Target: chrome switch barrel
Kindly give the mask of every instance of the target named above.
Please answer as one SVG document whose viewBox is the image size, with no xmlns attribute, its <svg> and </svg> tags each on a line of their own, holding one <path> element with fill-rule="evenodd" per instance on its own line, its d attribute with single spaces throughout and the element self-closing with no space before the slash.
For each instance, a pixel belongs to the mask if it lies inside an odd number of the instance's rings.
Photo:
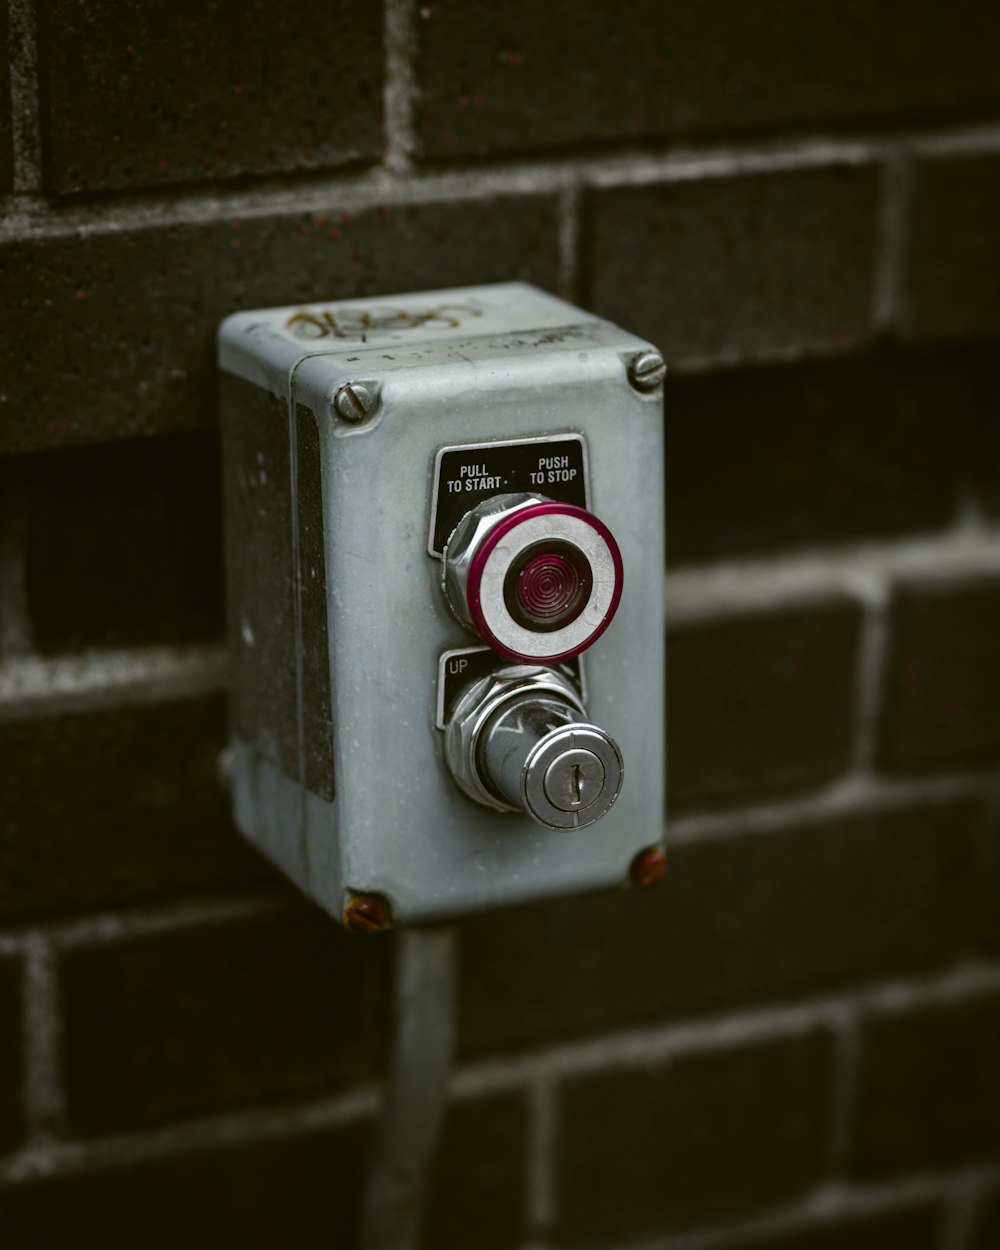
<svg viewBox="0 0 1000 1250">
<path fill-rule="evenodd" d="M 504 810 L 520 810 L 545 827 L 561 831 L 582 828 L 599 820 L 616 801 L 623 781 L 623 759 L 615 741 L 605 731 L 585 719 L 581 702 L 570 684 L 552 671 L 510 668 L 476 685 L 462 698 L 447 735 L 448 761 L 455 779 L 470 796 Z"/>
</svg>

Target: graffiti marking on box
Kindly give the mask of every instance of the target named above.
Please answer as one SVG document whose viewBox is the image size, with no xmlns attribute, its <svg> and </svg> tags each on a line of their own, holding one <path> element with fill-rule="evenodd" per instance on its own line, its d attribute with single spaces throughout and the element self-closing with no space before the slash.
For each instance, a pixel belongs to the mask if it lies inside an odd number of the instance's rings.
<svg viewBox="0 0 1000 1250">
<path fill-rule="evenodd" d="M 481 310 L 467 305 L 455 304 L 443 304 L 423 309 L 405 309 L 388 306 L 374 307 L 369 309 L 353 307 L 321 310 L 299 310 L 287 319 L 285 326 L 296 338 L 313 341 L 330 338 L 366 341 L 369 334 L 409 330 L 424 327 L 431 329 L 448 330 L 459 329 L 467 319 L 483 316 Z"/>
</svg>

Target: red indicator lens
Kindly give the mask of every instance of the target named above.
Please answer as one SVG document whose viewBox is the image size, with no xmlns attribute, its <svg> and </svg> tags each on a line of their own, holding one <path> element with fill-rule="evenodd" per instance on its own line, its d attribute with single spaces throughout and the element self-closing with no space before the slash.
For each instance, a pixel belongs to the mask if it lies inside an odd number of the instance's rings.
<svg viewBox="0 0 1000 1250">
<path fill-rule="evenodd" d="M 589 562 L 579 548 L 568 542 L 554 540 L 537 543 L 526 549 L 509 569 L 504 581 L 504 601 L 512 617 L 518 624 L 538 632 L 549 632 L 562 628 L 576 619 L 587 605 L 594 584 Z"/>
</svg>

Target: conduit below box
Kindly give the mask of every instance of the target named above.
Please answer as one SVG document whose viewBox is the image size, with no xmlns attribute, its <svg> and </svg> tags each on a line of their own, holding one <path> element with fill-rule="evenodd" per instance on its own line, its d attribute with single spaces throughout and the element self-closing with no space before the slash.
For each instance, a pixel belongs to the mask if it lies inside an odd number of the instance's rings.
<svg viewBox="0 0 1000 1250">
<path fill-rule="evenodd" d="M 427 1180 L 445 1107 L 454 1042 L 455 994 L 454 937 L 450 928 L 405 928 L 397 934 L 395 977 L 395 1029 L 390 1072 L 386 1088 L 374 1163 L 367 1191 L 360 1250 L 416 1250 L 419 1243 Z"/>
</svg>

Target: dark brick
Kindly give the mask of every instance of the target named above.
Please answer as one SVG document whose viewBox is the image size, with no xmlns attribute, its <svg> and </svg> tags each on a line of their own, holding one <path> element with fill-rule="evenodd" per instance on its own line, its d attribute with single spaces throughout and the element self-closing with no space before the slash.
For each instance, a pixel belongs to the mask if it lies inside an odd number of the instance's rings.
<svg viewBox="0 0 1000 1250">
<path fill-rule="evenodd" d="M 69 1120 L 80 1132 L 89 1133 L 207 1112 L 266 1097 L 343 1088 L 373 1077 L 378 1071 L 378 1041 L 384 1017 L 381 971 L 386 945 L 353 940 L 316 909 L 305 904 L 224 922 L 188 925 L 135 937 L 67 949 L 60 958 L 60 997 L 64 1014 L 65 1072 Z"/>
<path fill-rule="evenodd" d="M 987 946 L 991 951 L 1000 954 L 1000 794 L 994 796 L 994 801 L 986 836 L 986 864 L 984 873 L 986 884 L 986 898 L 983 911 Z"/>
<path fill-rule="evenodd" d="M 557 1182 L 564 1217 L 561 1240 L 588 1243 L 652 1235 L 744 1215 L 804 1191 L 820 1180 L 824 1170 L 832 1054 L 829 1035 L 817 1029 L 804 1035 L 677 1055 L 663 1065 L 605 1072 L 567 1080 L 560 1089 Z"/>
<path fill-rule="evenodd" d="M 668 561 L 677 564 L 726 556 L 938 529 L 953 520 L 959 487 L 969 476 L 970 438 L 985 425 L 984 374 L 994 371 L 992 347 L 943 353 L 895 355 L 821 364 L 756 368 L 668 381 L 666 389 L 666 489 Z"/>
<path fill-rule="evenodd" d="M 262 3 L 240 0 L 209 6 L 190 0 L 166 0 L 128 8 L 103 0 L 43 0 L 39 35 L 44 65 L 43 115 L 47 148 L 47 184 L 59 193 L 169 183 L 298 169 L 319 169 L 376 158 L 381 150 L 383 23 L 381 7 L 350 0 L 318 8 L 299 0 Z"/>
<path fill-rule="evenodd" d="M 476 1250 L 511 1250 L 523 1242 L 527 1168 L 527 1108 L 521 1094 L 495 1094 L 479 1100 L 452 1104 L 448 1111 L 432 1172 L 422 1243 L 427 1250 L 469 1250 L 474 1243 Z"/>
<path fill-rule="evenodd" d="M 787 1234 L 770 1234 L 762 1238 L 747 1239 L 745 1235 L 718 1245 L 721 1250 L 744 1250 L 937 1250 L 941 1244 L 942 1214 L 939 1207 L 927 1204 L 910 1208 L 895 1209 L 877 1214 L 825 1221 Z"/>
<path fill-rule="evenodd" d="M 25 500 L 25 590 L 34 646 L 43 653 L 143 643 L 180 642 L 222 635 L 223 621 L 218 445 L 213 434 L 198 434 L 24 457 L 0 462 L 0 492 L 13 483 Z"/>
<path fill-rule="evenodd" d="M 4 50 L 0 58 L 0 193 L 8 192 L 13 187 L 13 162 L 11 105 L 9 12 L 8 7 L 4 6 L 0 12 L 0 49 Z"/>
<path fill-rule="evenodd" d="M 178 1245 L 238 1245 L 250 1250 L 327 1245 L 344 1250 L 356 1245 L 360 1210 L 373 1136 L 370 1124 L 359 1122 L 282 1138 L 137 1162 L 0 1189 L 0 1238 L 6 1246 L 31 1246 L 33 1250 L 77 1250 L 101 1245 L 102 1250 L 175 1250 Z M 505 1250 L 518 1244 L 524 1155 L 524 1108 L 518 1096 L 503 1095 L 455 1105 L 449 1111 L 431 1184 L 427 1250 L 468 1250 L 473 1228 L 477 1250 Z"/>
<path fill-rule="evenodd" d="M 881 737 L 881 762 L 888 770 L 911 772 L 933 767 L 972 765 L 995 766 L 1000 764 L 1000 577 L 979 580 L 955 578 L 935 582 L 903 581 L 896 587 L 891 616 L 891 640 L 884 689 L 884 721 Z"/>
<path fill-rule="evenodd" d="M 984 415 L 980 430 L 980 436 L 976 448 L 978 456 L 979 471 L 977 475 L 981 498 L 987 510 L 995 518 L 1000 518 L 1000 383 L 996 383 L 993 392 L 993 403 Z"/>
<path fill-rule="evenodd" d="M 834 779 L 847 767 L 851 748 L 860 621 L 859 607 L 846 599 L 832 598 L 816 604 L 673 625 L 668 630 L 667 738 L 668 804 L 673 811 L 735 801 L 774 791 L 800 791 Z"/>
<path fill-rule="evenodd" d="M 588 196 L 585 229 L 588 307 L 650 339 L 661 348 L 669 364 L 695 360 L 731 360 L 792 351 L 834 352 L 864 339 L 870 330 L 879 178 L 872 166 L 838 166 L 787 170 L 596 190 Z"/>
<path fill-rule="evenodd" d="M 530 3 L 526 0 L 501 0 L 485 10 L 446 0 L 421 7 L 418 130 L 423 151 L 438 158 L 609 143 L 891 121 L 907 117 L 935 119 L 994 113 L 1000 96 L 991 49 L 1000 37 L 996 11 L 978 0 L 960 0 L 954 8 L 938 1 L 905 5 L 896 0 L 815 0 L 806 7 L 791 0 L 757 0 L 751 5 L 735 5 L 724 0 L 625 0 L 618 4 Z"/>
<path fill-rule="evenodd" d="M 1000 1047 L 1000 996 L 994 995 L 965 1001 L 873 1014 L 863 1028 L 853 1148 L 853 1171 L 864 1178 L 930 1167 L 946 1166 L 1000 1155 L 1000 1067 L 996 1062 Z"/>
<path fill-rule="evenodd" d="M 234 1144 L 229 1148 L 143 1161 L 107 1169 L 52 1177 L 0 1190 L 0 1235 L 5 1245 L 44 1250 L 174 1250 L 181 1245 L 200 1247 L 234 1245 L 256 1250 L 328 1244 L 334 1250 L 344 1250 L 355 1245 L 368 1134 L 353 1124 L 337 1129 L 308 1133 L 286 1140 Z"/>
<path fill-rule="evenodd" d="M 23 1052 L 22 1029 L 22 968 L 20 959 L 5 957 L 0 960 L 0 1154 L 20 1143 L 24 1130 L 22 1095 L 22 1056 Z"/>
<path fill-rule="evenodd" d="M 983 928 L 996 926 L 989 908 L 995 882 L 984 854 L 982 808 L 973 802 L 949 802 L 839 818 L 776 832 L 681 844 L 669 851 L 670 871 L 665 885 L 646 892 L 558 900 L 467 918 L 461 925 L 460 1037 L 465 1054 L 506 1051 L 605 1030 L 633 1027 L 767 1001 L 821 993 L 860 982 L 929 971 L 981 951 L 991 940 Z"/>
<path fill-rule="evenodd" d="M 995 363 L 997 344 L 995 340 L 984 340 L 978 350 L 981 355 L 981 365 L 973 373 L 978 398 L 977 411 L 978 420 L 973 430 L 972 445 L 973 472 L 972 483 L 982 505 L 995 517 L 1000 517 L 1000 378 Z"/>
<path fill-rule="evenodd" d="M 15 917 L 145 899 L 193 888 L 209 888 L 276 879 L 272 870 L 231 828 L 227 800 L 218 777 L 217 760 L 225 739 L 225 709 L 221 694 L 163 703 L 81 711 L 0 725 L 0 757 L 3 761 L 3 806 L 0 815 L 0 916 Z"/>
<path fill-rule="evenodd" d="M 10 313 L 18 320 L 17 342 L 0 351 L 5 428 L 0 451 L 23 451 L 212 426 L 216 423 L 215 332 L 220 319 L 236 309 L 518 278 L 552 288 L 558 281 L 558 215 L 554 198 L 503 195 L 494 199 L 367 209 L 350 217 L 337 211 L 106 232 L 15 242 L 0 250 L 0 275 Z"/>
<path fill-rule="evenodd" d="M 1000 286 L 995 279 L 1000 267 L 1000 152 L 928 156 L 918 161 L 914 175 L 913 201 L 904 272 L 904 330 L 911 336 L 929 338 L 995 335 L 1000 331 Z"/>
<path fill-rule="evenodd" d="M 240 1245 L 253 1250 L 328 1244 L 334 1248 L 354 1247 L 364 1175 L 367 1127 L 351 1124 L 338 1129 L 314 1131 L 293 1138 L 231 1145 L 229 1149 L 208 1150 L 45 1179 L 0 1190 L 0 1233 L 6 1246 L 31 1246 L 32 1250 L 90 1250 L 99 1246 L 105 1250 L 175 1250 L 176 1246 Z"/>
<path fill-rule="evenodd" d="M 981 1202 L 974 1221 L 974 1225 L 969 1243 L 969 1250 L 996 1250 L 1000 1243 L 1000 1186 L 987 1194 Z"/>
</svg>

